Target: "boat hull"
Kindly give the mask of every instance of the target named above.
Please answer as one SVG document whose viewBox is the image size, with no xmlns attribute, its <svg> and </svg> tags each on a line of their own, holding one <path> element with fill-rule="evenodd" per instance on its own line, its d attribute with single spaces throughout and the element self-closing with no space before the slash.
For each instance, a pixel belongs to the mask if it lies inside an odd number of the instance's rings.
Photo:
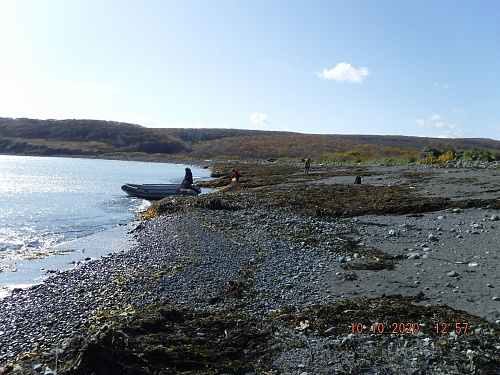
<svg viewBox="0 0 500 375">
<path fill-rule="evenodd" d="M 157 200 L 173 195 L 190 195 L 194 196 L 198 195 L 202 191 L 199 187 L 195 185 L 191 185 L 191 189 L 182 188 L 180 184 L 132 184 L 128 183 L 121 186 L 121 189 L 126 192 L 129 196 L 142 198 L 150 200 Z"/>
</svg>

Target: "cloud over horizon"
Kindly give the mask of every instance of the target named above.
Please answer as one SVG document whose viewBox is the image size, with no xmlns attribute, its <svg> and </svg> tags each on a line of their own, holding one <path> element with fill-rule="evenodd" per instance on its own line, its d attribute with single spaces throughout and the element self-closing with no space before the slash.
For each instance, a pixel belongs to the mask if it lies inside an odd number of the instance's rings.
<svg viewBox="0 0 500 375">
<path fill-rule="evenodd" d="M 441 138 L 462 138 L 466 136 L 467 132 L 460 128 L 455 124 L 442 121 L 442 117 L 438 114 L 434 114 L 427 119 L 415 119 L 414 122 L 421 128 L 430 128 L 438 131 L 441 133 L 436 137 Z"/>
<path fill-rule="evenodd" d="M 254 124 L 262 125 L 266 125 L 270 123 L 269 122 L 267 119 L 267 115 L 265 114 L 261 114 L 255 113 L 251 115 L 251 117 L 250 121 Z"/>
<path fill-rule="evenodd" d="M 316 72 L 315 74 L 320 78 L 335 80 L 341 82 L 356 83 L 360 83 L 364 81 L 370 74 L 368 68 L 364 67 L 357 69 L 350 64 L 343 62 L 336 65 L 335 68 L 329 70 L 325 69 L 320 73 Z"/>
</svg>

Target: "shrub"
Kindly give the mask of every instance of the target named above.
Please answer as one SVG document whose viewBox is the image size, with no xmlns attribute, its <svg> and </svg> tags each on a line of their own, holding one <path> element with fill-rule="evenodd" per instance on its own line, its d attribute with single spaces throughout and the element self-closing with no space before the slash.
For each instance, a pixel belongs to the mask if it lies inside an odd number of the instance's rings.
<svg viewBox="0 0 500 375">
<path fill-rule="evenodd" d="M 455 160 L 455 155 L 454 151 L 450 150 L 447 151 L 439 156 L 437 160 L 437 161 L 441 163 L 446 163 L 444 162 Z"/>
<path fill-rule="evenodd" d="M 438 162 L 438 158 L 432 155 L 428 155 L 427 157 L 421 160 L 421 164 L 425 165 L 429 165 L 436 164 Z"/>
<path fill-rule="evenodd" d="M 494 160 L 490 153 L 481 153 L 478 160 L 481 161 L 486 162 L 490 162 Z"/>
</svg>

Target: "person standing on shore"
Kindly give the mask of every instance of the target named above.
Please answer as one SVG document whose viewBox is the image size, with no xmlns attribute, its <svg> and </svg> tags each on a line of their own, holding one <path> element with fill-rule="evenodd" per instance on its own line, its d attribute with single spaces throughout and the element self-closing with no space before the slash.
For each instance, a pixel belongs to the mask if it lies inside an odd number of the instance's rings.
<svg viewBox="0 0 500 375">
<path fill-rule="evenodd" d="M 232 171 L 233 177 L 233 181 L 238 182 L 240 177 L 240 175 L 239 171 L 235 168 L 233 168 Z"/>
<path fill-rule="evenodd" d="M 309 174 L 310 164 L 310 158 L 308 158 L 305 160 L 304 173 L 305 174 Z"/>
</svg>

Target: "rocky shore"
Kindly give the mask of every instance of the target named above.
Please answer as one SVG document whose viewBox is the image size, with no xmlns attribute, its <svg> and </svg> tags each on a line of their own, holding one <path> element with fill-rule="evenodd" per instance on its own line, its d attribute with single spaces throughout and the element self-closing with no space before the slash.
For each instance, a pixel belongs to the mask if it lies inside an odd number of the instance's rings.
<svg viewBox="0 0 500 375">
<path fill-rule="evenodd" d="M 133 231 L 137 246 L 86 264 L 77 269 L 59 273 L 35 288 L 20 290 L 0 302 L 0 373 L 30 374 L 466 374 L 500 374 L 500 277 L 497 271 L 500 261 L 500 209 L 498 171 L 494 165 L 465 165 L 456 163 L 440 168 L 422 166 L 358 165 L 313 165 L 307 176 L 298 165 L 240 163 L 235 166 L 243 173 L 239 183 L 231 183 L 228 172 L 234 165 L 215 163 L 210 166 L 216 179 L 205 183 L 207 187 L 220 187 L 218 192 L 196 197 L 171 197 L 153 204 Z M 353 185 L 356 176 L 362 177 L 362 185 Z"/>
</svg>

